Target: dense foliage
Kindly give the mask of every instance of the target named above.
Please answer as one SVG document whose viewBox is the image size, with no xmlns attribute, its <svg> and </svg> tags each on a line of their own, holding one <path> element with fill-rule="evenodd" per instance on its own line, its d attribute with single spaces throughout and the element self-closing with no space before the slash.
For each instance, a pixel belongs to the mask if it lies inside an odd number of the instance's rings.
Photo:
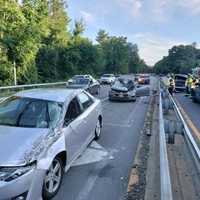
<svg viewBox="0 0 200 200">
<path fill-rule="evenodd" d="M 16 66 L 18 84 L 41 82 L 52 82 L 66 79 L 76 73 L 89 73 L 95 75 L 99 75 L 105 72 L 120 73 L 135 72 L 139 72 L 143 70 L 147 67 L 144 61 L 140 59 L 138 52 L 138 48 L 136 44 L 128 43 L 126 37 L 120 37 L 110 36 L 105 30 L 100 30 L 97 35 L 97 43 L 95 44 L 87 38 L 83 36 L 85 26 L 82 20 L 76 21 L 73 30 L 69 30 L 70 17 L 67 14 L 67 6 L 64 0 L 22 0 L 19 4 L 17 0 L 0 0 L 0 85 L 13 85 L 14 81 L 13 71 Z"/>
<path fill-rule="evenodd" d="M 186 74 L 191 72 L 192 68 L 199 67 L 200 65 L 200 49 L 197 49 L 195 43 L 191 45 L 182 45 L 171 47 L 173 48 L 169 50 L 169 54 L 161 60 L 155 64 L 155 68 L 154 69 L 156 73 L 160 73 L 164 74 L 171 73 L 184 73 Z"/>
</svg>

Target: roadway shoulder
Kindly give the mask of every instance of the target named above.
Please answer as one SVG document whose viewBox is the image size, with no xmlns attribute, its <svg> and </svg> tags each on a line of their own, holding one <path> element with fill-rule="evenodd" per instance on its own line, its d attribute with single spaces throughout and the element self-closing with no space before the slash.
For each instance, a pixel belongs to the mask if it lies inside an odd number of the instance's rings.
<svg viewBox="0 0 200 200">
<path fill-rule="evenodd" d="M 141 132 L 140 141 L 137 150 L 136 154 L 132 168 L 130 172 L 129 181 L 127 191 L 127 200 L 144 199 L 145 197 L 145 192 L 147 184 L 149 181 L 147 169 L 148 165 L 148 161 L 150 150 L 150 144 L 152 140 L 150 136 L 150 135 L 154 134 L 153 127 L 154 129 L 153 118 L 155 112 L 155 108 L 157 107 L 157 103 L 155 102 L 156 98 L 156 95 L 152 95 L 150 98 L 150 101 L 143 129 Z"/>
</svg>

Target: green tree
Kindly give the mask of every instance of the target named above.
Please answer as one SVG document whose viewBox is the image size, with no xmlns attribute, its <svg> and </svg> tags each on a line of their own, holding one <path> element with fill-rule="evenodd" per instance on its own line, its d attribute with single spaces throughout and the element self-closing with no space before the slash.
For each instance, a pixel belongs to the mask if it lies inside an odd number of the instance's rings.
<svg viewBox="0 0 200 200">
<path fill-rule="evenodd" d="M 45 24 L 43 21 L 45 18 L 47 6 L 47 1 L 37 0 L 27 0 L 23 2 L 20 6 L 17 1 L 1 1 L 0 10 L 0 20 L 1 28 L 0 26 L 1 44 L 3 50 L 4 48 L 5 55 L 9 66 L 11 67 L 10 63 L 15 64 L 16 62 L 17 70 L 18 83 L 33 82 L 37 81 L 37 70 L 35 66 L 35 57 L 39 48 L 42 35 L 45 34 L 44 28 Z"/>
<path fill-rule="evenodd" d="M 67 5 L 65 0 L 49 0 L 49 35 L 46 39 L 45 43 L 48 45 L 66 46 L 70 39 L 70 34 L 67 28 L 69 28 L 68 27 L 70 20 L 67 14 L 66 9 Z"/>
<path fill-rule="evenodd" d="M 196 67 L 199 66 L 200 62 L 200 50 L 198 49 L 196 49 L 196 45 L 192 44 L 193 45 L 181 45 L 172 47 L 169 51 L 168 56 L 163 57 L 163 59 L 156 63 L 154 67 L 155 72 L 160 73 L 188 73 L 192 70 L 191 69 Z"/>
<path fill-rule="evenodd" d="M 73 30 L 72 38 L 73 38 L 75 42 L 80 39 L 81 39 L 81 37 L 83 33 L 85 30 L 85 26 L 83 22 L 83 20 L 79 20 L 81 21 L 75 21 L 75 26 Z"/>
<path fill-rule="evenodd" d="M 109 39 L 109 35 L 105 30 L 101 29 L 100 29 L 97 34 L 96 40 L 99 44 L 103 44 L 105 42 Z"/>
</svg>

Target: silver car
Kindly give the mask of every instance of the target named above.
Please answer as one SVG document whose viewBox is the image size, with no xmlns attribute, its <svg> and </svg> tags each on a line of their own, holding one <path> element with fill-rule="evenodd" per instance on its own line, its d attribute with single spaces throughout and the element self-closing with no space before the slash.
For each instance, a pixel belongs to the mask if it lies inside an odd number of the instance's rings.
<svg viewBox="0 0 200 200">
<path fill-rule="evenodd" d="M 117 101 L 135 101 L 136 99 L 136 88 L 134 83 L 133 80 L 124 78 L 118 78 L 114 83 L 111 88 L 109 92 L 109 100 L 112 101 L 116 100 Z"/>
<path fill-rule="evenodd" d="M 115 77 L 114 74 L 103 74 L 100 79 L 100 83 L 103 84 L 111 84 L 115 81 Z"/>
<path fill-rule="evenodd" d="M 67 83 L 67 88 L 75 88 L 73 89 L 79 88 L 79 89 L 81 88 L 85 90 L 91 94 L 94 95 L 98 95 L 100 90 L 100 86 L 99 82 L 92 78 L 93 79 L 85 78 L 74 78 L 76 79 L 72 79 L 74 80 Z"/>
<path fill-rule="evenodd" d="M 83 90 L 65 89 L 36 89 L 34 90 L 22 91 L 0 103 L 0 199 L 6 200 L 15 199 L 50 199 L 56 195 L 60 187 L 64 171 L 68 170 L 73 162 L 87 147 L 92 140 L 100 138 L 102 124 L 101 102 Z"/>
</svg>

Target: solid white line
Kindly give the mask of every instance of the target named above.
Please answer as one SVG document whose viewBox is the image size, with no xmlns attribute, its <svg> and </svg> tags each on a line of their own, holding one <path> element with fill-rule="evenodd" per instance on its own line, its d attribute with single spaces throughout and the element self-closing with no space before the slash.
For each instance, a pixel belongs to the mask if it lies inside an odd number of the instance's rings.
<svg viewBox="0 0 200 200">
<path fill-rule="evenodd" d="M 132 124 L 130 123 L 134 121 L 133 119 L 135 115 L 133 114 L 137 114 L 135 112 L 137 107 L 141 101 L 141 99 L 142 101 L 141 96 L 138 101 L 135 102 L 136 104 L 128 117 L 127 122 L 128 120 L 128 124 Z"/>
<path fill-rule="evenodd" d="M 118 127 L 125 128 L 129 128 L 132 126 L 129 124 L 123 124 L 109 123 L 103 123 L 104 126 L 109 126 Z"/>
<path fill-rule="evenodd" d="M 101 99 L 102 102 L 104 102 L 108 100 L 108 97 Z"/>
</svg>

